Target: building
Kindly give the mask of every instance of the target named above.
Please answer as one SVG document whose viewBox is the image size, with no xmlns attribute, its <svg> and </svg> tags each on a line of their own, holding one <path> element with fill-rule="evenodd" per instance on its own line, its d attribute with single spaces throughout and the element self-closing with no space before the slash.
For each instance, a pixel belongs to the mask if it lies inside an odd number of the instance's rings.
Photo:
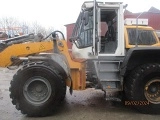
<svg viewBox="0 0 160 120">
<path fill-rule="evenodd" d="M 137 13 L 133 13 L 127 10 L 124 11 L 124 19 L 127 18 L 137 18 L 139 15 L 139 18 L 144 19 L 148 19 L 148 25 L 154 28 L 155 30 L 160 31 L 160 10 L 154 7 L 151 7 L 147 12 Z M 71 38 L 72 32 L 74 28 L 75 23 L 73 23 L 71 24 L 64 25 L 66 26 L 67 38 L 67 43 L 69 48 L 71 48 L 72 45 L 71 44 L 69 41 L 70 36 Z M 102 28 L 103 30 L 103 25 Z"/>
<path fill-rule="evenodd" d="M 70 43 L 69 39 L 72 35 L 72 32 L 74 28 L 75 24 L 76 23 L 73 23 L 65 25 L 66 27 L 66 35 L 67 39 L 66 37 L 67 41 L 68 48 L 71 48 L 72 46 L 71 41 Z"/>
<path fill-rule="evenodd" d="M 124 13 L 124 19 L 127 18 L 137 18 L 139 15 L 139 18 L 146 19 L 148 19 L 148 25 L 152 27 L 156 30 L 160 30 L 160 10 L 154 7 L 151 7 L 147 12 L 139 13 L 133 13 L 129 11 L 126 10 Z"/>
</svg>

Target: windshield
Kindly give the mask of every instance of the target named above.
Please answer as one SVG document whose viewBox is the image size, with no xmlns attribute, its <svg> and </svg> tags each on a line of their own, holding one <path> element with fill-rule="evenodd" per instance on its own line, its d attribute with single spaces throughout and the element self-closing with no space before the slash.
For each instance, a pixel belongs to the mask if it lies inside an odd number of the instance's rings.
<svg viewBox="0 0 160 120">
<path fill-rule="evenodd" d="M 129 41 L 130 46 L 131 45 L 135 45 L 136 42 L 138 43 L 136 44 L 141 45 L 151 45 L 156 44 L 156 39 L 154 35 L 152 30 L 150 30 L 138 29 L 138 35 L 137 42 L 136 40 L 136 35 L 137 37 L 136 32 L 136 28 L 129 28 L 127 29 Z"/>
<path fill-rule="evenodd" d="M 76 47 L 81 48 L 92 46 L 93 40 L 93 16 L 92 9 L 88 10 L 89 14 L 88 15 L 88 20 L 87 25 L 84 17 L 84 11 L 81 12 L 78 18 L 72 34 L 71 40 L 75 42 L 74 43 L 78 46 Z"/>
</svg>

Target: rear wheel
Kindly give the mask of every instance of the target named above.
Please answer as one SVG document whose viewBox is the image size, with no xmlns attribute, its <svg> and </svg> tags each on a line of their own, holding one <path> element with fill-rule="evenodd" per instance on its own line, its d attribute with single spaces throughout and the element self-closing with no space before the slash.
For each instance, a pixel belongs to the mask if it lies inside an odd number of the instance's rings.
<svg viewBox="0 0 160 120">
<path fill-rule="evenodd" d="M 14 76 L 12 81 L 11 82 L 10 92 L 11 92 L 10 96 L 12 99 L 12 103 L 17 106 L 16 107 L 19 111 L 20 109 L 23 114 L 26 114 L 30 116 L 44 116 L 52 114 L 53 112 L 57 107 L 60 102 L 64 99 L 66 91 L 66 87 L 65 83 L 62 79 L 62 78 L 57 71 L 53 67 L 49 66 L 45 63 L 41 62 L 43 63 L 35 63 L 29 64 L 23 67 L 23 69 L 20 69 Z"/>
<path fill-rule="evenodd" d="M 127 99 L 127 103 L 125 100 L 125 104 L 128 105 L 132 105 L 134 108 L 143 113 L 152 114 L 160 114 L 160 64 L 145 64 L 135 69 L 127 78 L 125 82 L 124 91 L 125 89 L 125 95 Z"/>
</svg>

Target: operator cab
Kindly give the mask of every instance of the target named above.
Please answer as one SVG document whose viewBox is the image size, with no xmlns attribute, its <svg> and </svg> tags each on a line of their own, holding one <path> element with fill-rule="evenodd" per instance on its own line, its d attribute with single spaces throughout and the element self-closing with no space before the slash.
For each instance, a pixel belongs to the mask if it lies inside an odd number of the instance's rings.
<svg viewBox="0 0 160 120">
<path fill-rule="evenodd" d="M 91 2 L 86 2 L 82 5 L 82 9 L 75 25 L 71 39 L 72 43 L 73 41 L 72 53 L 75 58 L 79 58 L 94 59 L 99 57 L 100 56 L 124 56 L 124 30 L 123 11 L 123 7 L 122 3 L 118 2 L 109 3 L 105 2 L 106 3 L 100 2 L 95 2 L 97 3 Z"/>
<path fill-rule="evenodd" d="M 101 15 L 100 19 L 100 23 L 99 27 L 101 31 L 99 36 L 100 42 L 99 51 L 100 49 L 99 53 L 102 54 L 114 54 L 117 48 L 117 41 L 118 43 L 117 39 L 118 40 L 117 36 L 118 38 L 117 32 L 118 34 L 117 27 L 117 14 L 116 10 L 109 10 L 101 9 L 100 14 Z"/>
</svg>

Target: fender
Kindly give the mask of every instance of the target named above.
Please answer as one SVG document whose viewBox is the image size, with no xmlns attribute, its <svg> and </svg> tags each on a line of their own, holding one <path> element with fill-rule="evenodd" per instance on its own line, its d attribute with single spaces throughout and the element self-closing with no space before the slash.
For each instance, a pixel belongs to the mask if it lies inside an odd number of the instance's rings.
<svg viewBox="0 0 160 120">
<path fill-rule="evenodd" d="M 46 56 L 49 58 L 47 61 L 49 64 L 55 66 L 53 67 L 57 67 L 56 68 L 59 72 L 60 73 L 64 75 L 66 77 L 71 76 L 70 71 L 69 65 L 66 58 L 63 54 L 59 54 L 53 53 Z"/>
<path fill-rule="evenodd" d="M 70 76 L 70 69 L 66 59 L 64 55 L 63 54 L 49 53 L 40 53 L 40 54 L 36 56 L 21 57 L 17 57 L 15 56 L 11 58 L 12 62 L 17 61 L 27 61 L 25 62 L 30 61 L 28 62 L 37 61 L 44 61 L 48 63 L 51 67 L 53 66 L 63 77 L 65 79 Z"/>
<path fill-rule="evenodd" d="M 121 72 L 119 73 L 123 76 L 126 76 L 129 72 L 138 66 L 143 65 L 141 64 L 152 63 L 160 63 L 160 47 L 137 47 L 129 49 L 125 57 L 121 67 Z"/>
<path fill-rule="evenodd" d="M 40 53 L 40 55 L 39 56 L 35 56 L 21 57 L 16 57 L 12 58 L 12 61 L 22 60 L 23 61 L 44 61 L 48 63 L 51 67 L 53 66 L 58 72 L 64 80 L 70 80 L 71 85 L 70 86 L 70 93 L 71 95 L 73 91 L 72 84 L 72 80 L 70 70 L 70 68 L 66 58 L 63 54 L 51 53 Z"/>
</svg>

